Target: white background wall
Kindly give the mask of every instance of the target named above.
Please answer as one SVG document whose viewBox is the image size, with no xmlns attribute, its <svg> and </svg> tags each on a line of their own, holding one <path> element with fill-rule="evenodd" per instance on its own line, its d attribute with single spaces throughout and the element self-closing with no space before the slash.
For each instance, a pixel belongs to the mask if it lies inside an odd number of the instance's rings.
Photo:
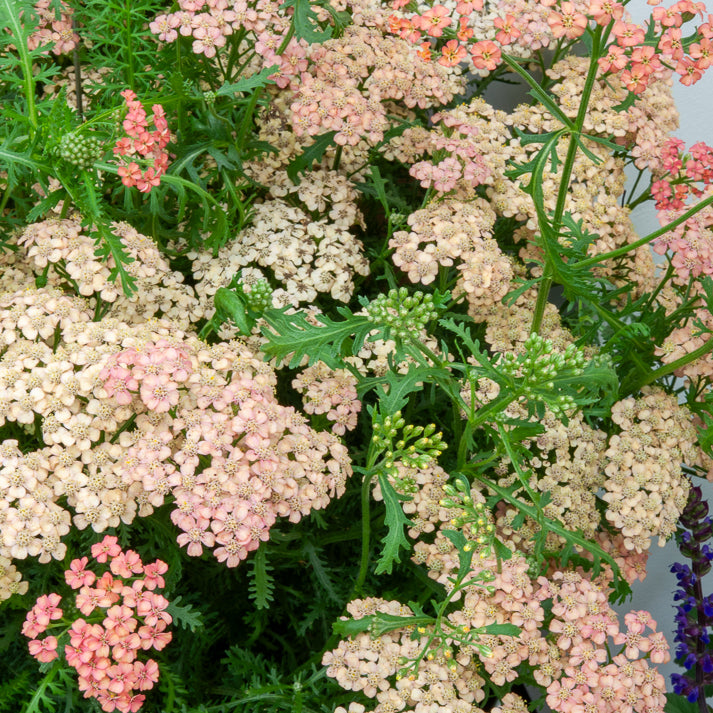
<svg viewBox="0 0 713 713">
<path fill-rule="evenodd" d="M 625 605 L 620 610 L 645 609 L 650 611 L 671 644 L 673 653 L 674 617 L 673 594 L 676 587 L 676 578 L 670 571 L 670 565 L 678 560 L 690 563 L 679 555 L 675 543 L 669 542 L 665 548 L 652 547 L 649 563 L 649 572 L 645 581 L 635 583 L 633 600 Z M 701 81 L 689 88 L 675 82 L 674 96 L 680 115 L 680 128 L 675 135 L 684 141 L 687 147 L 701 140 L 713 146 L 713 67 Z M 646 204 L 635 211 L 632 217 L 640 235 L 644 235 L 659 227 L 652 204 Z M 645 0 L 632 0 L 627 7 L 636 22 L 642 23 L 649 16 L 652 9 Z M 671 672 L 684 670 L 672 663 L 658 669 L 667 677 L 667 689 L 671 689 L 669 676 Z M 703 481 L 698 481 L 703 486 L 704 494 L 713 508 L 713 484 Z M 704 595 L 713 592 L 713 571 L 704 579 Z M 669 7 L 672 3 L 667 1 L 663 4 Z M 713 8 L 713 3 L 708 3 L 709 9 Z"/>
</svg>

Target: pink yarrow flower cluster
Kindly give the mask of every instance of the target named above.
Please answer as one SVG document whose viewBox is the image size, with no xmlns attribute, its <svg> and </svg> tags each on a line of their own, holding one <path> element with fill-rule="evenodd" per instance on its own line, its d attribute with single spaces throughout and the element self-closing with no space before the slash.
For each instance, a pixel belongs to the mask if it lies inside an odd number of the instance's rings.
<svg viewBox="0 0 713 713">
<path fill-rule="evenodd" d="M 127 135 L 117 140 L 113 150 L 116 156 L 127 157 L 127 161 L 117 170 L 123 184 L 128 187 L 137 187 L 139 191 L 147 193 L 160 184 L 160 177 L 167 171 L 169 156 L 165 149 L 171 138 L 163 107 L 157 104 L 152 106 L 152 115 L 150 119 L 154 126 L 154 131 L 149 130 L 149 119 L 142 104 L 132 90 L 127 89 L 120 93 L 127 103 L 128 111 L 123 121 L 123 128 Z"/>
<path fill-rule="evenodd" d="M 690 199 L 697 200 L 713 194 L 713 148 L 700 141 L 692 147 L 687 155 L 684 151 L 685 145 L 683 141 L 672 137 L 663 146 L 661 157 L 662 168 L 667 174 L 652 183 L 651 193 L 656 201 L 659 221 L 662 226 L 668 224 L 690 208 Z M 670 251 L 672 255 L 672 264 L 676 271 L 676 279 L 682 283 L 687 283 L 690 276 L 713 275 L 713 210 L 709 206 L 659 238 L 653 244 L 654 251 L 661 255 Z"/>
<path fill-rule="evenodd" d="M 192 371 L 192 365 L 189 356 L 179 348 L 171 345 L 164 339 L 143 345 L 141 349 L 127 349 L 118 353 L 102 371 L 99 377 L 108 396 L 113 396 L 120 405 L 129 405 L 135 396 L 132 392 L 138 390 L 139 398 L 149 410 L 164 414 L 178 403 L 179 395 L 179 384 L 187 381 Z"/>
<path fill-rule="evenodd" d="M 166 611 L 169 601 L 155 590 L 166 585 L 163 576 L 169 568 L 161 559 L 145 565 L 138 554 L 131 550 L 122 551 L 115 536 L 108 536 L 91 547 L 94 562 L 107 564 L 109 568 L 100 575 L 87 567 L 89 560 L 87 556 L 73 560 L 65 574 L 66 583 L 78 591 L 70 608 L 83 615 L 74 619 L 68 629 L 61 620 L 65 612 L 59 607 L 62 598 L 57 593 L 41 596 L 28 614 L 21 632 L 31 640 L 28 645 L 31 654 L 41 663 L 59 659 L 58 638 L 53 635 L 37 638 L 51 628 L 62 627 L 69 633 L 69 642 L 64 648 L 65 661 L 77 671 L 79 688 L 86 698 L 95 698 L 107 713 L 116 710 L 126 713 L 136 713 L 145 701 L 144 691 L 150 690 L 159 679 L 158 664 L 152 659 L 142 661 L 137 658 L 141 651 L 162 650 L 171 640 L 172 634 L 166 630 L 173 617 Z"/>
<path fill-rule="evenodd" d="M 591 3 L 590 14 L 599 25 L 606 26 L 612 23 L 611 32 L 612 43 L 607 47 L 607 54 L 599 60 L 600 67 L 605 74 L 618 74 L 626 87 L 635 94 L 641 94 L 664 65 L 673 67 L 683 85 L 691 85 L 700 80 L 704 71 L 710 66 L 713 35 L 713 16 L 708 15 L 708 21 L 697 28 L 696 43 L 684 42 L 683 26 L 698 15 L 704 17 L 705 3 L 681 0 L 668 8 L 656 7 L 653 11 L 649 28 L 627 21 L 623 3 L 597 0 Z M 652 24 L 654 29 L 656 46 L 645 38 Z M 648 2 L 658 6 L 659 2 Z"/>
<path fill-rule="evenodd" d="M 61 8 L 59 18 L 57 17 L 55 4 L 48 0 L 40 0 L 34 4 L 34 9 L 38 23 L 35 30 L 29 35 L 27 42 L 29 51 L 45 45 L 52 44 L 52 53 L 57 56 L 69 53 L 75 48 L 80 39 L 78 34 L 73 31 L 71 18 L 74 10 L 62 0 L 59 4 Z"/>
<path fill-rule="evenodd" d="M 218 347 L 196 353 L 189 348 L 159 340 L 123 350 L 112 357 L 99 376 L 104 391 L 122 405 L 131 403 L 139 414 L 136 420 L 138 430 L 127 438 L 127 450 L 116 472 L 129 489 L 139 485 L 153 508 L 163 504 L 165 495 L 173 495 L 175 505 L 170 518 L 181 531 L 176 540 L 192 556 L 201 556 L 204 546 L 211 549 L 218 560 L 233 568 L 269 537 L 269 531 L 279 515 L 296 522 L 311 510 L 325 507 L 333 496 L 343 494 L 347 476 L 351 473 L 346 449 L 333 434 L 311 430 L 299 413 L 278 403 L 274 396 L 274 375 L 269 368 L 246 351 L 239 353 Z"/>
<path fill-rule="evenodd" d="M 422 187 L 427 188 L 432 187 L 438 194 L 446 194 L 452 191 L 462 182 L 472 188 L 485 183 L 492 177 L 492 172 L 485 159 L 477 142 L 480 132 L 475 126 L 468 125 L 467 121 L 460 121 L 452 114 L 445 112 L 435 114 L 432 118 L 433 125 L 442 129 L 443 135 L 432 133 L 428 152 L 442 157 L 438 163 L 428 160 L 417 162 L 409 170 L 410 175 L 420 181 Z"/>
<path fill-rule="evenodd" d="M 211 59 L 226 45 L 228 38 L 236 32 L 245 31 L 252 32 L 255 40 L 255 49 L 263 67 L 278 65 L 279 69 L 272 77 L 280 88 L 288 87 L 307 67 L 306 55 L 308 46 L 306 41 L 291 38 L 281 53 L 277 53 L 289 31 L 290 19 L 287 14 L 277 12 L 278 5 L 268 0 L 247 1 L 179 0 L 177 12 L 158 15 L 149 25 L 150 30 L 161 42 L 174 43 L 180 36 L 193 38 L 192 51 Z"/>
</svg>

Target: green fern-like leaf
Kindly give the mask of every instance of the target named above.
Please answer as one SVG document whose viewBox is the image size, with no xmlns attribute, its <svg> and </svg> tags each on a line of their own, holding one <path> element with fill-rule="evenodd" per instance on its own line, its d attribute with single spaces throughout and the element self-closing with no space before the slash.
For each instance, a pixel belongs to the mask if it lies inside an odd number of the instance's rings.
<svg viewBox="0 0 713 713">
<path fill-rule="evenodd" d="M 322 314 L 316 317 L 321 324 L 317 326 L 310 323 L 303 313 L 287 314 L 287 310 L 268 309 L 262 314 L 270 328 L 264 327 L 263 332 L 269 343 L 263 347 L 266 354 L 276 357 L 279 363 L 289 360 L 289 366 L 293 368 L 299 365 L 304 357 L 308 358 L 309 366 L 321 360 L 331 368 L 343 368 L 344 364 L 340 356 L 346 356 L 358 352 L 369 333 L 375 326 L 367 316 L 352 314 L 350 310 L 342 306 L 337 310 L 344 320 L 337 322 Z"/>
<path fill-rule="evenodd" d="M 340 604 L 341 599 L 330 576 L 328 565 L 320 559 L 319 551 L 311 541 L 304 541 L 302 550 L 306 555 L 311 567 L 311 570 L 317 581 L 329 598 Z"/>
<path fill-rule="evenodd" d="M 404 532 L 404 527 L 410 526 L 410 522 L 404 513 L 397 494 L 385 474 L 379 473 L 379 482 L 386 509 L 386 515 L 385 522 L 389 529 L 387 534 L 382 540 L 384 547 L 376 569 L 376 574 L 386 573 L 390 575 L 394 563 L 400 562 L 401 548 L 410 549 L 410 543 Z"/>
<path fill-rule="evenodd" d="M 268 564 L 264 548 L 260 548 L 256 552 L 248 569 L 250 578 L 249 587 L 249 597 L 254 600 L 257 609 L 268 609 L 274 598 L 274 592 L 275 584 L 273 579 L 270 574 L 272 569 Z"/>
<path fill-rule="evenodd" d="M 204 627 L 203 616 L 201 612 L 194 609 L 192 604 L 181 605 L 182 596 L 178 596 L 171 602 L 167 608 L 168 613 L 173 617 L 174 621 L 183 628 L 189 629 L 194 633 Z"/>
</svg>

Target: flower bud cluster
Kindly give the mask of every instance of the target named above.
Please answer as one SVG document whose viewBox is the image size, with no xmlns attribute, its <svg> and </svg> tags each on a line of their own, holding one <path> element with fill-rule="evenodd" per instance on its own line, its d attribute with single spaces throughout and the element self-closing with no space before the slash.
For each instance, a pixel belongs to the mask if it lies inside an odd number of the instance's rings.
<svg viewBox="0 0 713 713">
<path fill-rule="evenodd" d="M 483 502 L 473 500 L 471 496 L 471 487 L 464 480 L 457 478 L 454 484 L 445 484 L 444 490 L 447 497 L 440 501 L 440 506 L 455 509 L 455 514 L 449 523 L 459 529 L 467 526 L 468 534 L 472 540 L 463 547 L 468 551 L 474 548 L 473 542 L 478 546 L 481 558 L 485 558 L 489 555 L 495 535 L 495 528 L 492 515 L 490 511 Z"/>
<path fill-rule="evenodd" d="M 525 398 L 533 400 L 546 400 L 548 407 L 554 416 L 560 416 L 576 408 L 576 402 L 570 394 L 552 394 L 555 387 L 554 379 L 564 371 L 571 376 L 581 376 L 586 360 L 584 353 L 571 343 L 562 351 L 556 350 L 554 342 L 534 333 L 528 336 L 523 345 L 524 353 L 505 352 L 498 363 L 499 369 L 509 376 L 523 379 L 522 391 Z"/>
<path fill-rule="evenodd" d="M 416 292 L 410 295 L 407 288 L 403 287 L 397 289 L 392 289 L 386 295 L 381 294 L 365 306 L 365 311 L 370 320 L 374 323 L 388 328 L 393 336 L 399 339 L 406 339 L 423 329 L 427 323 L 438 316 L 437 310 L 434 306 L 433 297 L 430 293 Z"/>
<path fill-rule="evenodd" d="M 532 333 L 525 341 L 524 346 L 526 351 L 524 356 L 519 357 L 511 353 L 503 355 L 503 370 L 510 375 L 514 375 L 518 370 L 530 383 L 539 383 L 546 380 L 548 388 L 552 388 L 550 380 L 554 378 L 562 371 L 566 369 L 570 369 L 575 377 L 581 375 L 586 360 L 584 354 L 575 345 L 571 344 L 566 347 L 563 353 L 556 352 L 552 341 L 544 338 L 538 334 Z"/>
<path fill-rule="evenodd" d="M 260 313 L 272 305 L 272 289 L 269 283 L 266 279 L 258 279 L 250 284 L 248 289 L 243 288 L 243 292 L 247 300 L 248 306 L 254 311 Z"/>
<path fill-rule="evenodd" d="M 150 690 L 158 680 L 159 670 L 155 660 L 140 661 L 138 657 L 141 651 L 162 650 L 171 640 L 172 634 L 166 630 L 173 618 L 166 610 L 170 602 L 155 590 L 166 585 L 163 576 L 169 567 L 160 560 L 144 565 L 137 553 L 131 550 L 122 551 L 116 537 L 108 536 L 91 547 L 92 558 L 98 563 L 108 563 L 108 570 L 99 575 L 87 566 L 89 557 L 74 559 L 65 573 L 66 582 L 72 589 L 79 590 L 69 606 L 70 618 L 64 619 L 64 611 L 59 607 L 62 597 L 55 593 L 39 597 L 27 616 L 21 632 L 31 640 L 28 645 L 31 654 L 40 662 L 49 662 L 59 657 L 57 636 L 38 637 L 51 629 L 62 627 L 69 635 L 69 643 L 64 646 L 65 661 L 79 673 L 78 685 L 85 698 L 95 698 L 106 713 L 116 710 L 126 713 L 138 711 L 146 699 L 143 691 Z"/>
<path fill-rule="evenodd" d="M 425 427 L 408 425 L 402 417 L 401 412 L 397 411 L 391 416 L 387 416 L 374 422 L 372 442 L 379 451 L 384 453 L 384 468 L 393 476 L 397 471 L 396 466 L 397 462 L 408 468 L 424 468 L 436 460 L 447 446 L 442 440 L 441 432 L 435 433 L 436 424 L 430 424 Z M 394 441 L 402 430 L 401 439 Z"/>
<path fill-rule="evenodd" d="M 93 135 L 85 135 L 78 132 L 71 132 L 62 136 L 58 148 L 58 152 L 61 158 L 80 169 L 89 169 L 103 156 L 103 143 L 99 138 Z"/>
</svg>

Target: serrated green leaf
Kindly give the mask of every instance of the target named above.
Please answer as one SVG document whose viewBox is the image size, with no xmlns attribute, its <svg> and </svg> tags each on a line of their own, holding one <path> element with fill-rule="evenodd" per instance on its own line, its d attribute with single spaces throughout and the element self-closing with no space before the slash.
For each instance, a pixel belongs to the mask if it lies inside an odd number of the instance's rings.
<svg viewBox="0 0 713 713">
<path fill-rule="evenodd" d="M 330 25 L 321 30 L 318 16 L 312 8 L 310 0 L 288 0 L 279 7 L 284 10 L 289 7 L 294 7 L 294 12 L 292 20 L 294 24 L 295 35 L 299 38 L 304 39 L 310 44 L 323 42 L 329 39 L 332 34 L 332 29 Z"/>
<path fill-rule="evenodd" d="M 386 510 L 385 523 L 388 528 L 387 534 L 382 540 L 384 546 L 376 568 L 376 574 L 391 573 L 394 563 L 400 562 L 400 549 L 410 549 L 410 543 L 404 532 L 404 528 L 409 527 L 411 523 L 404 513 L 398 496 L 385 474 L 380 472 L 378 478 Z"/>
<path fill-rule="evenodd" d="M 189 629 L 194 633 L 204 627 L 203 615 L 200 610 L 195 610 L 192 604 L 181 605 L 182 596 L 177 596 L 168 604 L 167 611 L 173 618 L 175 623 L 185 629 Z"/>
<path fill-rule="evenodd" d="M 308 540 L 303 543 L 302 548 L 308 560 L 315 577 L 326 593 L 331 600 L 339 604 L 342 601 L 328 573 L 327 568 L 320 558 L 313 542 Z"/>
<path fill-rule="evenodd" d="M 303 313 L 287 314 L 287 309 L 269 309 L 264 311 L 263 316 L 269 327 L 263 327 L 262 332 L 269 342 L 262 348 L 266 355 L 276 357 L 279 365 L 290 357 L 289 364 L 290 368 L 295 368 L 301 364 L 303 358 L 307 357 L 309 366 L 321 360 L 331 368 L 344 368 L 343 357 L 358 352 L 370 331 L 374 329 L 374 324 L 364 315 L 353 315 L 346 307 L 340 307 L 336 309 L 345 320 L 337 323 L 322 313 L 315 316 L 321 326 L 312 325 Z"/>
<path fill-rule="evenodd" d="M 482 631 L 488 635 L 503 635 L 515 637 L 519 637 L 522 631 L 517 625 L 505 623 L 503 624 L 490 624 L 477 631 Z"/>
<path fill-rule="evenodd" d="M 221 86 L 215 93 L 218 96 L 225 96 L 238 93 L 243 93 L 266 85 L 270 83 L 274 83 L 273 79 L 267 78 L 279 69 L 279 65 L 275 64 L 265 68 L 258 72 L 248 77 L 242 78 L 238 81 L 234 83 Z"/>
<path fill-rule="evenodd" d="M 268 609 L 271 603 L 274 599 L 274 591 L 275 585 L 270 573 L 270 567 L 267 562 L 267 559 L 264 547 L 257 549 L 248 569 L 250 577 L 249 588 L 249 598 L 255 601 L 255 605 L 258 610 L 263 609 Z"/>
<path fill-rule="evenodd" d="M 300 184 L 299 174 L 309 170 L 315 161 L 320 161 L 329 147 L 334 144 L 334 138 L 337 132 L 331 131 L 315 137 L 314 142 L 305 148 L 302 153 L 294 158 L 287 167 L 286 171 L 293 184 L 298 185 Z"/>
</svg>

